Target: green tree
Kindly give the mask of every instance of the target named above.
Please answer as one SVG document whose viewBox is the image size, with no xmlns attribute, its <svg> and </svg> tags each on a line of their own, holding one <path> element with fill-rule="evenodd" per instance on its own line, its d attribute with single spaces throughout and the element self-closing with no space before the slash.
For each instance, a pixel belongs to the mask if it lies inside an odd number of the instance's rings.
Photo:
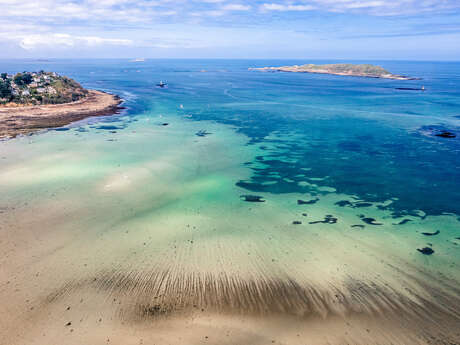
<svg viewBox="0 0 460 345">
<path fill-rule="evenodd" d="M 11 86 L 10 81 L 6 79 L 6 80 L 2 78 L 1 80 L 0 78 L 0 98 L 4 98 L 9 99 L 12 97 L 12 90 Z"/>
<path fill-rule="evenodd" d="M 14 77 L 14 82 L 19 86 L 24 86 L 30 84 L 33 80 L 33 78 L 31 74 L 26 72 L 24 73 L 17 73 Z"/>
</svg>

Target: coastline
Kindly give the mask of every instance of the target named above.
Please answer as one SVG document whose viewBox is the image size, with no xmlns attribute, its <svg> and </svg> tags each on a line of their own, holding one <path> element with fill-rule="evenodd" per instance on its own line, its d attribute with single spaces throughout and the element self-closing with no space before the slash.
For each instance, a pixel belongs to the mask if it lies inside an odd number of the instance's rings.
<svg viewBox="0 0 460 345">
<path fill-rule="evenodd" d="M 381 79 L 402 80 L 421 80 L 418 78 L 392 74 L 384 75 L 376 75 L 357 73 L 349 73 L 335 72 L 326 70 L 316 69 L 310 69 L 300 68 L 303 66 L 284 66 L 280 67 L 272 67 L 252 68 L 248 68 L 249 71 L 274 72 L 304 73 L 325 74 L 341 76 L 345 76 L 360 77 Z"/>
<path fill-rule="evenodd" d="M 89 90 L 88 96 L 75 102 L 60 104 L 45 105 L 25 106 L 16 106 L 12 107 L 4 106 L 0 107 L 0 139 L 6 139 L 13 138 L 19 135 L 26 135 L 43 129 L 60 127 L 85 118 L 95 116 L 113 115 L 119 112 L 122 101 L 119 97 L 105 92 L 94 90 Z"/>
</svg>

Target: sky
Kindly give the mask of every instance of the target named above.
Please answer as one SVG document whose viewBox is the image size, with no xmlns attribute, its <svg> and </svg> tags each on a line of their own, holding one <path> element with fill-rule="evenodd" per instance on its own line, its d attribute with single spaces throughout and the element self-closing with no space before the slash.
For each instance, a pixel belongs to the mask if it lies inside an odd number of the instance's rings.
<svg viewBox="0 0 460 345">
<path fill-rule="evenodd" d="M 251 0 L 112 0 L 0 0 L 0 58 L 253 58 L 280 59 L 421 60 L 447 60 L 460 61 L 460 0 Z"/>
</svg>

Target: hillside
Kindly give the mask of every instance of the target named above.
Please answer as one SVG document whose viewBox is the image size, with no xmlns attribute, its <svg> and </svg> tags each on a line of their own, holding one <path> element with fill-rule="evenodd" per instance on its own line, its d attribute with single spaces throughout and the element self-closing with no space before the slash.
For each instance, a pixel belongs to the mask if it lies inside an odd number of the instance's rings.
<svg viewBox="0 0 460 345">
<path fill-rule="evenodd" d="M 61 76 L 54 72 L 49 72 L 41 71 L 39 72 L 28 72 L 18 73 L 14 75 L 10 75 L 6 73 L 0 74 L 0 104 L 8 106 L 38 105 L 45 104 L 60 104 L 72 102 L 79 100 L 87 96 L 88 91 L 75 81 L 65 76 Z"/>
</svg>

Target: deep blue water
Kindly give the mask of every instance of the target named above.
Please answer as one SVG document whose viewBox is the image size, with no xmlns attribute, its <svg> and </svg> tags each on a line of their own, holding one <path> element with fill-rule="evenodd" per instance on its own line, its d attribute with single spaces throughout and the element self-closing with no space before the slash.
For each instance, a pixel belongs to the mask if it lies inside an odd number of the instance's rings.
<svg viewBox="0 0 460 345">
<path fill-rule="evenodd" d="M 423 78 L 415 81 L 401 81 L 322 75 L 286 73 L 267 73 L 248 71 L 248 67 L 258 67 L 310 63 L 324 63 L 337 61 L 215 60 L 149 60 L 143 63 L 133 63 L 126 60 L 60 60 L 42 61 L 22 60 L 12 61 L 0 60 L 0 71 L 14 72 L 44 69 L 72 77 L 87 87 L 117 93 L 126 100 L 127 113 L 133 117 L 147 110 L 166 112 L 164 116 L 191 116 L 191 120 L 212 120 L 232 126 L 249 137 L 248 144 L 260 148 L 263 153 L 245 165 L 252 170 L 252 178 L 234 182 L 252 192 L 284 193 L 310 191 L 308 186 L 298 186 L 299 174 L 325 179 L 314 183 L 335 188 L 340 193 L 352 194 L 369 201 L 382 201 L 395 198 L 392 208 L 397 215 L 419 209 L 431 215 L 449 212 L 460 215 L 460 62 L 427 62 L 353 61 L 379 64 L 392 72 Z M 457 134 L 456 138 L 442 138 L 434 135 L 443 129 Z M 425 92 L 396 90 L 397 87 L 422 87 L 426 88 Z M 169 87 L 162 89 L 155 86 L 161 80 L 166 81 Z M 281 176 L 275 184 L 265 184 L 273 179 L 274 174 Z"/>
</svg>

